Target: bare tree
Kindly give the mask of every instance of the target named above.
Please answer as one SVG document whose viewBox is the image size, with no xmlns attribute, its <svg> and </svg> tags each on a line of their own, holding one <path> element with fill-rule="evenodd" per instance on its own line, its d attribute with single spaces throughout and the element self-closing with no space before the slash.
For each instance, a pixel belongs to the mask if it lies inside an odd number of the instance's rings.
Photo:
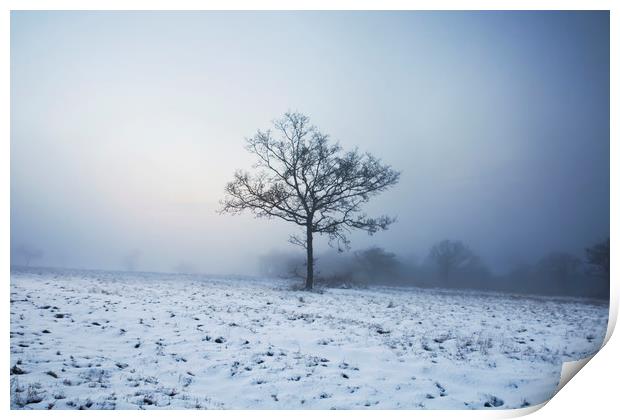
<svg viewBox="0 0 620 420">
<path fill-rule="evenodd" d="M 564 294 L 566 290 L 578 290 L 583 282 L 583 266 L 580 258 L 569 253 L 563 252 L 551 252 L 539 260 L 536 265 L 535 270 L 540 284 L 539 287 L 544 293 L 557 295 Z"/>
<path fill-rule="evenodd" d="M 43 251 L 39 249 L 26 244 L 22 244 L 18 246 L 13 250 L 14 254 L 21 256 L 24 262 L 26 267 L 30 266 L 30 262 L 33 260 L 39 259 L 43 257 Z"/>
<path fill-rule="evenodd" d="M 458 273 L 463 275 L 466 274 L 480 273 L 484 272 L 484 267 L 479 257 L 468 247 L 460 241 L 443 240 L 432 247 L 429 253 L 428 259 L 438 270 L 442 281 L 447 285 L 451 285 L 454 275 Z"/>
<path fill-rule="evenodd" d="M 586 249 L 586 255 L 588 264 L 592 267 L 595 274 L 608 279 L 610 275 L 610 240 L 608 237 L 606 240 L 598 243 Z"/>
<path fill-rule="evenodd" d="M 401 272 L 402 266 L 397 256 L 393 253 L 376 246 L 367 249 L 355 252 L 354 256 L 358 275 L 365 277 L 366 283 L 385 284 L 395 284 Z"/>
<path fill-rule="evenodd" d="M 289 242 L 306 248 L 306 289 L 312 289 L 314 279 L 313 234 L 324 234 L 328 236 L 330 245 L 349 247 L 348 233 L 355 228 L 373 234 L 380 230 L 385 230 L 395 219 L 387 216 L 371 217 L 362 212 L 362 205 L 375 196 L 398 182 L 400 173 L 368 153 L 361 153 L 356 149 L 345 153 L 338 143 L 330 143 L 328 135 L 322 133 L 314 126 L 310 125 L 308 117 L 302 114 L 289 112 L 281 119 L 274 121 L 274 130 L 258 131 L 253 137 L 246 139 L 246 149 L 257 156 L 256 173 L 252 174 L 245 171 L 237 171 L 232 182 L 226 185 L 226 196 L 222 203 L 221 212 L 234 214 L 248 210 L 258 217 L 279 218 L 297 225 L 305 230 L 303 236 L 292 235 Z"/>
</svg>

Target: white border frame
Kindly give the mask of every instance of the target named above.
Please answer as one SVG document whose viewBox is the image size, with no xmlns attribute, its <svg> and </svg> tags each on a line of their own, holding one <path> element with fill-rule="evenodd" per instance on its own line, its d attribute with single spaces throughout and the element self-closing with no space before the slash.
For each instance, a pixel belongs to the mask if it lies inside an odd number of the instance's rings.
<svg viewBox="0 0 620 420">
<path fill-rule="evenodd" d="M 610 10 L 610 86 L 611 92 L 610 115 L 610 214 L 620 214 L 617 186 L 619 157 L 617 121 L 612 118 L 618 111 L 618 47 L 619 2 L 600 0 L 585 1 L 571 0 L 562 1 L 546 0 L 508 0 L 504 1 L 476 0 L 469 1 L 447 0 L 430 1 L 414 0 L 331 0 L 264 0 L 260 1 L 242 0 L 176 0 L 152 0 L 147 2 L 138 0 L 57 0 L 53 1 L 33 0 L 4 0 L 0 9 L 0 50 L 1 54 L 0 79 L 3 85 L 0 118 L 2 137 L 0 144 L 0 192 L 3 199 L 0 208 L 2 238 L 0 242 L 0 268 L 5 275 L 4 283 L 0 289 L 0 299 L 7 303 L 0 337 L 5 368 L 9 368 L 10 352 L 10 308 L 9 302 L 10 287 L 10 165 L 10 10 L 17 10 L 396 10 Z M 617 357 L 619 346 L 617 338 L 607 344 L 615 327 L 618 311 L 618 276 L 620 272 L 618 264 L 612 264 L 611 281 L 610 319 L 604 349 L 593 360 L 576 381 L 572 381 L 548 403 L 550 407 L 535 414 L 540 418 L 556 417 L 581 418 L 586 415 L 596 418 L 610 418 L 615 414 L 616 376 L 619 372 Z M 521 416 L 536 411 L 546 403 L 531 408 L 512 410 L 471 411 L 417 410 L 413 413 L 409 411 L 321 411 L 320 416 L 367 418 L 377 414 L 391 418 L 405 418 L 411 415 L 438 418 L 452 417 L 467 418 L 505 418 Z M 290 417 L 309 418 L 319 414 L 313 411 L 265 411 L 257 410 L 213 412 L 185 410 L 174 413 L 185 417 L 214 416 L 227 419 L 240 415 L 255 416 L 261 419 L 282 419 Z M 81 414 L 71 411 L 10 411 L 9 374 L 2 376 L 3 391 L 0 400 L 10 416 L 73 418 Z M 152 416 L 163 419 L 169 417 L 170 412 L 154 410 L 149 412 L 135 411 L 115 411 L 117 417 Z M 610 223 L 610 236 L 618 238 L 618 225 L 612 216 Z M 101 411 L 89 411 L 89 418 L 107 417 L 109 413 Z M 620 262 L 620 248 L 612 246 L 612 261 Z"/>
</svg>

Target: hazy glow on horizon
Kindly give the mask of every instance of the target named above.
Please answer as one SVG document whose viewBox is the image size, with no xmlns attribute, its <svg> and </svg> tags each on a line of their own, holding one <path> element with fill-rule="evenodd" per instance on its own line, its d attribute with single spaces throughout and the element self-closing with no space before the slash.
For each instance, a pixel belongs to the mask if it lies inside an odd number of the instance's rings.
<svg viewBox="0 0 620 420">
<path fill-rule="evenodd" d="M 555 249 L 581 254 L 585 246 L 609 234 L 609 12 L 11 12 L 11 246 L 29 245 L 44 251 L 38 265 L 117 269 L 132 250 L 139 250 L 138 270 L 171 271 L 181 264 L 209 273 L 254 273 L 258 256 L 273 249 L 293 249 L 286 241 L 295 228 L 283 222 L 216 214 L 224 187 L 236 168 L 250 169 L 254 159 L 243 149 L 244 139 L 288 110 L 300 110 L 345 147 L 370 151 L 403 172 L 399 185 L 367 205 L 368 213 L 396 215 L 400 221 L 389 230 L 370 237 L 362 233 L 351 236 L 354 249 L 376 244 L 402 255 L 425 256 L 431 244 L 443 238 L 463 239 L 497 270 Z"/>
</svg>

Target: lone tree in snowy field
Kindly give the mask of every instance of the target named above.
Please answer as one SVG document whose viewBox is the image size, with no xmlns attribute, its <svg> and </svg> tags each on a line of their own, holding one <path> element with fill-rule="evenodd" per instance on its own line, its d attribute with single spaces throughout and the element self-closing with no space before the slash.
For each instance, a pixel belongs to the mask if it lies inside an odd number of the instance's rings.
<svg viewBox="0 0 620 420">
<path fill-rule="evenodd" d="M 396 184 L 401 174 L 368 153 L 363 154 L 355 150 L 344 152 L 338 143 L 330 143 L 328 135 L 322 133 L 314 126 L 310 125 L 308 117 L 302 114 L 289 112 L 281 119 L 274 122 L 274 130 L 258 131 L 253 137 L 246 139 L 246 149 L 257 157 L 256 172 L 236 171 L 233 181 L 226 185 L 226 196 L 222 203 L 221 212 L 235 214 L 248 210 L 258 217 L 279 218 L 297 225 L 305 230 L 302 236 L 292 235 L 289 242 L 306 248 L 306 289 L 312 289 L 314 280 L 313 239 L 315 233 L 328 235 L 330 245 L 337 245 L 339 250 L 350 245 L 346 235 L 354 229 L 360 229 L 372 235 L 380 230 L 386 230 L 395 219 L 387 216 L 371 217 L 362 212 L 362 205 L 381 192 Z"/>
</svg>

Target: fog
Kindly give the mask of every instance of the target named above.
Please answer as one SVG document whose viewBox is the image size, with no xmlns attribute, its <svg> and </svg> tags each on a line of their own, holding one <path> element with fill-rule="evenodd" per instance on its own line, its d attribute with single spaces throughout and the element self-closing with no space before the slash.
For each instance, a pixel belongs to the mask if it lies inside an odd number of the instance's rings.
<svg viewBox="0 0 620 420">
<path fill-rule="evenodd" d="M 236 169 L 251 169 L 254 158 L 244 150 L 244 140 L 290 109 L 301 111 L 347 150 L 359 146 L 402 172 L 399 184 L 368 203 L 368 213 L 393 215 L 399 219 L 387 232 L 351 234 L 352 251 L 377 246 L 397 254 L 402 261 L 423 261 L 432 245 L 443 239 L 463 240 L 493 272 L 506 274 L 521 264 L 534 263 L 553 251 L 583 256 L 584 248 L 609 236 L 609 14 L 605 12 L 63 12 L 11 12 L 11 264 L 62 267 L 242 274 L 260 274 L 261 256 L 294 249 L 286 240 L 296 227 L 283 221 L 217 214 L 224 187 Z M 317 239 L 318 253 L 328 251 L 327 240 Z"/>
</svg>

